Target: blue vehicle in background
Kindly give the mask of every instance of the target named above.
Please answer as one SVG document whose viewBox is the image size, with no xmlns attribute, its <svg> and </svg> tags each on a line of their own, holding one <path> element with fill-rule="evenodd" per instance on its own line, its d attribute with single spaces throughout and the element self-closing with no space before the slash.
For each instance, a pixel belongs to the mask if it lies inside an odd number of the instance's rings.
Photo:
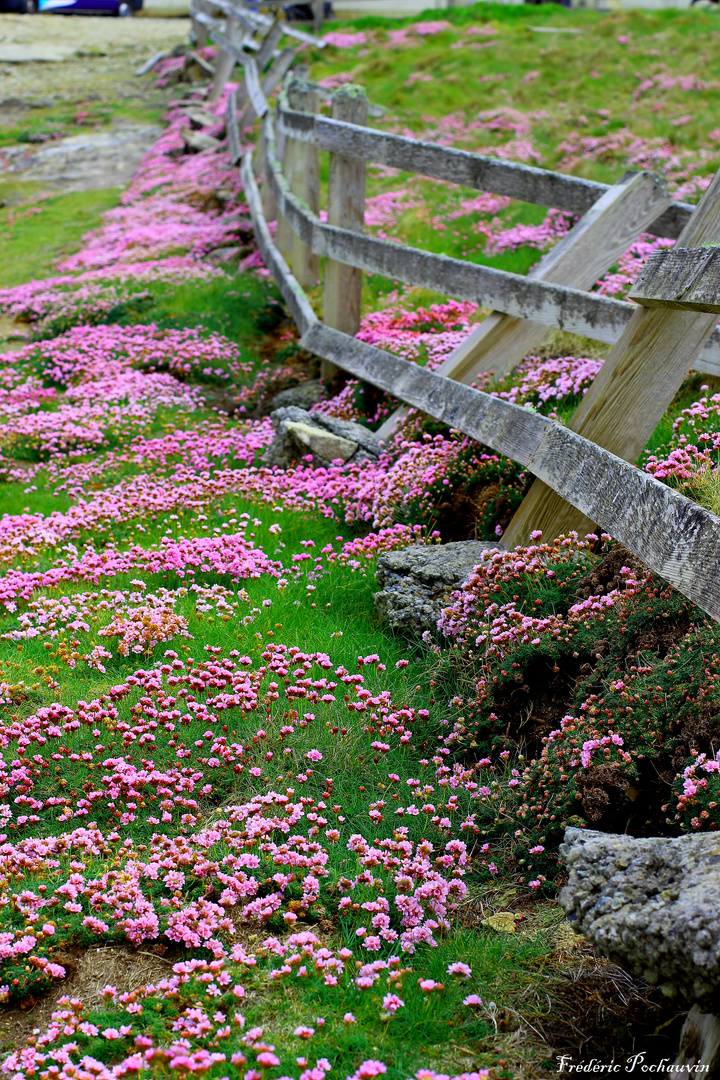
<svg viewBox="0 0 720 1080">
<path fill-rule="evenodd" d="M 92 15 L 90 14 L 103 14 L 122 17 L 128 17 L 141 10 L 143 5 L 143 0 L 0 0 L 0 12 L 11 12 L 24 14 L 47 13 Z"/>
</svg>

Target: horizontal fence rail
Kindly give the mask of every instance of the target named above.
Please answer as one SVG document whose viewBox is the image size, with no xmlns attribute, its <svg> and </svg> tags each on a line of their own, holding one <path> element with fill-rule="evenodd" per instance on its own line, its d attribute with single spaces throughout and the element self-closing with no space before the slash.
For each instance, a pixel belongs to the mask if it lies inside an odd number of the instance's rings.
<svg viewBox="0 0 720 1080">
<path fill-rule="evenodd" d="M 608 190 L 610 185 L 497 159 L 341 122 L 322 116 L 299 112 L 289 108 L 285 96 L 281 95 L 278 108 L 279 129 L 284 135 L 317 145 L 320 149 L 359 158 L 371 162 L 544 206 L 562 210 L 575 214 L 583 214 Z M 691 204 L 675 203 L 652 224 L 649 231 L 660 237 L 677 238 L 693 210 Z"/>
<path fill-rule="evenodd" d="M 309 302 L 270 236 L 252 167 L 252 151 L 243 158 L 242 176 L 258 247 L 301 331 L 301 346 L 461 432 L 520 463 L 641 558 L 651 568 L 709 614 L 720 622 L 720 518 L 632 465 L 550 419 L 444 377 L 323 325 L 316 317 Z"/>
<path fill-rule="evenodd" d="M 473 301 L 511 315 L 537 322 L 609 344 L 617 342 L 635 310 L 633 304 L 591 293 L 533 280 L 525 276 L 435 254 L 341 229 L 321 222 L 291 191 L 277 157 L 272 117 L 267 114 L 264 125 L 267 177 L 278 209 L 293 230 L 314 254 L 332 258 L 365 271 L 380 273 L 390 278 L 444 293 L 458 299 Z M 716 331 L 698 359 L 696 369 L 708 374 L 720 375 L 720 331 Z M 319 119 L 312 114 L 294 113 L 309 120 Z M 543 176 L 559 175 L 536 170 Z M 328 120 L 340 128 L 347 126 Z M 601 194 L 609 188 L 602 185 Z"/>
</svg>

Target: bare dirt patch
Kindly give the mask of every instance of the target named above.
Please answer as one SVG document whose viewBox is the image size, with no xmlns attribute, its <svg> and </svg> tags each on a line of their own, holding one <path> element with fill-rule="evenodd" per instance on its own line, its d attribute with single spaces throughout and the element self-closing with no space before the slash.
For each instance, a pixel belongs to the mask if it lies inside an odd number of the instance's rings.
<svg viewBox="0 0 720 1080">
<path fill-rule="evenodd" d="M 73 956 L 61 957 L 68 975 L 42 997 L 28 999 L 24 1007 L 11 1007 L 0 1010 L 0 1045 L 5 1051 L 24 1045 L 27 1040 L 45 1031 L 61 998 L 66 996 L 80 999 L 88 1010 L 102 1006 L 102 990 L 109 985 L 121 993 L 130 992 L 157 982 L 172 972 L 172 962 L 150 952 L 138 951 L 122 946 L 107 946 L 85 949 Z"/>
<path fill-rule="evenodd" d="M 163 132 L 161 126 L 117 119 L 109 130 L 88 132 L 51 142 L 40 147 L 24 144 L 0 150 L 0 173 L 8 174 L 15 180 L 35 181 L 55 190 L 78 191 L 100 188 L 126 186 L 131 180 L 144 154 Z"/>
</svg>

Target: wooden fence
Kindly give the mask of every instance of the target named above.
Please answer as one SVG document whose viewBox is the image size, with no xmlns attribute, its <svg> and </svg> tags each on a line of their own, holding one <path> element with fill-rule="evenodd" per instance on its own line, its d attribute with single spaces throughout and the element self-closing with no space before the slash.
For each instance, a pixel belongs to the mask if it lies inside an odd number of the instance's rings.
<svg viewBox="0 0 720 1080">
<path fill-rule="evenodd" d="M 692 250 L 670 274 L 655 257 L 636 289 L 638 303 L 619 302 L 587 291 L 643 231 L 678 239 L 674 252 L 720 244 L 720 172 L 713 180 L 697 208 L 672 202 L 661 180 L 648 172 L 630 173 L 610 186 L 379 132 L 367 126 L 368 104 L 361 88 L 343 86 L 332 95 L 330 118 L 319 114 L 318 90 L 301 71 L 287 76 L 274 111 L 267 102 L 281 55 L 273 46 L 290 28 L 269 18 L 262 40 L 232 41 L 231 26 L 248 12 L 223 2 L 224 25 L 209 27 L 221 51 L 215 70 L 226 69 L 228 57 L 244 66 L 242 97 L 245 124 L 252 113 L 263 118 L 259 150 L 242 155 L 242 177 L 259 248 L 301 332 L 301 345 L 322 358 L 327 379 L 342 371 L 366 381 L 520 463 L 538 478 L 502 538 L 507 546 L 529 542 L 531 532 L 540 528 L 546 537 L 601 527 L 716 619 L 720 619 L 720 519 L 633 465 L 690 369 L 720 375 L 720 338 L 713 287 L 698 288 L 699 274 L 714 273 L 715 262 Z M 527 277 L 516 275 L 363 235 L 366 163 L 374 162 L 572 212 L 580 219 Z M 493 309 L 435 373 L 357 340 L 363 271 L 375 272 Z M 555 327 L 614 345 L 603 366 L 568 426 L 469 387 L 482 371 L 510 372 Z M 227 117 L 228 137 L 234 159 L 239 160 L 243 124 L 231 96 Z M 330 152 L 327 222 L 320 220 L 319 151 Z M 324 321 L 318 320 L 304 290 L 318 279 L 324 257 Z M 656 284 L 683 279 L 679 294 Z M 398 418 L 397 413 L 380 431 L 386 435 Z M 274 240 L 266 221 L 278 220 Z"/>
</svg>

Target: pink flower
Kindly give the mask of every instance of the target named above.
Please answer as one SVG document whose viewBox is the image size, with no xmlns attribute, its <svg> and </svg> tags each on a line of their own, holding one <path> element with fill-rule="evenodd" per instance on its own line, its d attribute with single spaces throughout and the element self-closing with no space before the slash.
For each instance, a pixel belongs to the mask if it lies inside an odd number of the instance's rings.
<svg viewBox="0 0 720 1080">
<path fill-rule="evenodd" d="M 465 980 L 470 978 L 472 974 L 472 969 L 466 964 L 462 962 L 454 962 L 449 965 L 447 970 L 449 974 L 454 975 Z"/>
<path fill-rule="evenodd" d="M 271 1068 L 280 1065 L 280 1060 L 275 1053 L 269 1050 L 265 1050 L 257 1055 L 256 1062 L 261 1068 Z"/>
<path fill-rule="evenodd" d="M 363 1062 L 349 1080 L 370 1080 L 387 1072 L 387 1068 L 383 1062 L 369 1059 Z"/>
<path fill-rule="evenodd" d="M 383 1011 L 388 1014 L 392 1014 L 404 1007 L 404 1002 L 400 997 L 395 994 L 387 994 L 383 997 L 382 1006 Z"/>
</svg>

